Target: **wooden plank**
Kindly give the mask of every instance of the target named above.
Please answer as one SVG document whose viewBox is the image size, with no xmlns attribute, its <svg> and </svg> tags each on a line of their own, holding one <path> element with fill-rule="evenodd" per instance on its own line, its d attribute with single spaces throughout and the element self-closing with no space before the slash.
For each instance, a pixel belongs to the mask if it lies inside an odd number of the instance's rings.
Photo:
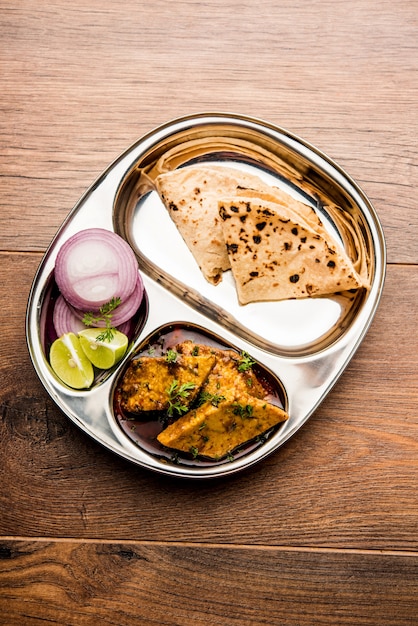
<svg viewBox="0 0 418 626">
<path fill-rule="evenodd" d="M 336 387 L 301 431 L 279 451 L 250 470 L 232 478 L 199 483 L 164 478 L 138 468 L 113 455 L 77 429 L 53 404 L 38 380 L 26 353 L 23 321 L 28 291 L 41 256 L 24 254 L 0 255 L 4 269 L 0 290 L 0 324 L 4 338 L 0 344 L 1 405 L 0 434 L 0 472 L 3 480 L 0 492 L 0 534 L 7 535 L 131 539 L 184 541 L 270 545 L 417 550 L 418 502 L 416 496 L 418 460 L 417 427 L 417 347 L 415 295 L 418 289 L 418 272 L 415 266 L 389 266 L 387 283 L 379 311 L 367 337 Z"/>
<path fill-rule="evenodd" d="M 68 2 L 60 0 L 41 8 L 32 0 L 15 4 L 5 3 L 1 16 L 2 40 L 0 46 L 1 123 L 0 140 L 2 144 L 0 190 L 0 250 L 43 250 L 80 196 L 113 159 L 141 136 L 171 118 L 200 111 L 225 110 L 260 117 L 294 132 L 332 156 L 360 183 L 377 208 L 387 235 L 390 262 L 417 263 L 418 225 L 415 208 L 415 190 L 418 185 L 417 152 L 414 145 L 418 130 L 417 94 L 418 36 L 415 0 L 372 2 L 327 0 L 311 5 L 263 0 L 262 7 L 247 0 L 223 2 L 190 2 L 172 3 L 161 0 L 146 4 L 128 0 L 105 10 L 99 0 Z"/>
<path fill-rule="evenodd" d="M 307 626 L 337 624 L 342 625 L 399 626 L 416 624 L 418 605 L 418 558 L 407 555 L 318 551 L 245 548 L 225 548 L 212 546 L 148 545 L 137 543 L 126 543 L 27 541 L 4 541 L 0 542 L 0 600 L 1 622 L 10 626 L 45 622 L 88 626 L 100 623 L 129 626 L 133 623 L 167 625 L 236 625 L 257 626 L 262 624 Z"/>
</svg>

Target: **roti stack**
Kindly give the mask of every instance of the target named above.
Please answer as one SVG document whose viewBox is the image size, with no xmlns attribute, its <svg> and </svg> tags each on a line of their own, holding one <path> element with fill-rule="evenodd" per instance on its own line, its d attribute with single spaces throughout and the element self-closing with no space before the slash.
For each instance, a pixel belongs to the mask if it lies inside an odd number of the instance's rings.
<svg viewBox="0 0 418 626">
<path fill-rule="evenodd" d="M 239 302 L 244 305 L 251 302 L 322 296 L 368 286 L 367 282 L 359 276 L 343 247 L 327 232 L 313 208 L 295 199 L 280 189 L 269 185 L 256 176 L 233 168 L 218 166 L 190 166 L 159 175 L 156 180 L 156 189 L 207 280 L 214 284 L 219 283 L 224 272 L 231 269 L 235 280 Z"/>
</svg>

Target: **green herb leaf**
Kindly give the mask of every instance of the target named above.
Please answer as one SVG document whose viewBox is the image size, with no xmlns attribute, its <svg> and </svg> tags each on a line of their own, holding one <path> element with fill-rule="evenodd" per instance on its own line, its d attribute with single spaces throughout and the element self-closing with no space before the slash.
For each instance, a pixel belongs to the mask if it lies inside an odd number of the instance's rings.
<svg viewBox="0 0 418 626">
<path fill-rule="evenodd" d="M 111 342 L 114 336 L 116 330 L 111 323 L 113 311 L 121 304 L 121 300 L 119 297 L 115 297 L 100 307 L 98 316 L 91 312 L 85 313 L 82 321 L 87 326 L 93 326 L 105 321 L 105 326 L 102 332 L 96 337 L 96 341 Z"/>
<path fill-rule="evenodd" d="M 114 333 L 116 329 L 112 327 L 110 327 L 105 329 L 98 335 L 97 336 L 95 340 L 97 342 L 111 342 L 114 336 Z"/>
<path fill-rule="evenodd" d="M 175 379 L 167 390 L 168 398 L 169 405 L 167 411 L 169 416 L 173 416 L 176 412 L 179 416 L 185 413 L 189 410 L 188 406 L 184 404 L 184 400 L 189 397 L 191 391 L 195 388 L 195 384 L 190 382 L 179 385 L 178 381 Z"/>
<path fill-rule="evenodd" d="M 178 354 L 175 350 L 171 349 L 168 349 L 166 354 L 165 357 L 165 358 L 168 363 L 175 363 L 177 359 L 178 355 Z"/>
<path fill-rule="evenodd" d="M 198 402 L 198 406 L 200 406 L 207 402 L 211 403 L 213 406 L 218 407 L 219 403 L 224 400 L 226 400 L 225 396 L 217 394 L 212 394 L 208 392 L 204 391 L 199 395 Z"/>
<path fill-rule="evenodd" d="M 253 412 L 253 406 L 251 405 L 242 405 L 237 402 L 238 403 L 234 403 L 234 407 L 233 412 L 234 415 L 237 415 L 244 419 L 252 416 Z"/>
<path fill-rule="evenodd" d="M 198 448 L 197 448 L 193 446 L 190 448 L 190 452 L 192 456 L 194 459 L 198 456 L 199 452 Z"/>
<path fill-rule="evenodd" d="M 243 351 L 240 356 L 240 361 L 238 367 L 238 371 L 243 372 L 247 371 L 252 368 L 252 367 L 255 363 L 255 362 L 250 356 L 247 352 Z"/>
</svg>

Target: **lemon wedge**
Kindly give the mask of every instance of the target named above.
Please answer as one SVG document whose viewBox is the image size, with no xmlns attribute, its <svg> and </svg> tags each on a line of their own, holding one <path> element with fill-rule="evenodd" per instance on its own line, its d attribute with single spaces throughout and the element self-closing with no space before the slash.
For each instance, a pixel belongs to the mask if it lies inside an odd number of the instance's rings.
<svg viewBox="0 0 418 626">
<path fill-rule="evenodd" d="M 100 369 L 108 369 L 120 361 L 126 352 L 128 345 L 128 339 L 126 335 L 118 331 L 113 331 L 113 336 L 111 341 L 96 340 L 103 332 L 103 328 L 89 328 L 78 332 L 78 335 L 81 346 L 84 353 L 94 366 Z"/>
<path fill-rule="evenodd" d="M 92 385 L 94 378 L 94 373 L 92 363 L 87 357 L 81 346 L 79 339 L 74 333 L 70 332 L 63 335 L 54 341 L 50 350 L 50 363 L 53 370 L 60 379 L 69 386 L 76 389 L 88 388 Z"/>
</svg>

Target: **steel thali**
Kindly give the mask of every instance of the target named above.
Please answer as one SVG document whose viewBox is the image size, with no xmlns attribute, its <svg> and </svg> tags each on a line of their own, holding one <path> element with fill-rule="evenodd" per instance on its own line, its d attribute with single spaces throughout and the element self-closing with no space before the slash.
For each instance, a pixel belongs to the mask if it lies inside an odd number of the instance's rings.
<svg viewBox="0 0 418 626">
<path fill-rule="evenodd" d="M 378 306 L 385 278 L 386 256 L 383 232 L 376 212 L 358 185 L 335 163 L 315 148 L 287 131 L 257 119 L 234 115 L 213 113 L 189 116 L 169 122 L 143 137 L 116 160 L 84 194 L 61 227 L 43 258 L 33 283 L 27 308 L 27 342 L 34 367 L 47 392 L 62 411 L 84 431 L 113 452 L 138 465 L 163 474 L 189 478 L 209 478 L 231 474 L 248 467 L 275 451 L 305 423 L 331 389 L 348 364 L 366 334 Z M 358 268 L 369 277 L 370 289 L 326 297 L 239 305 L 231 272 L 226 273 L 221 283 L 215 286 L 206 281 L 155 191 L 152 182 L 161 171 L 198 163 L 222 164 L 255 173 L 267 182 L 278 186 L 313 207 L 330 233 L 340 241 Z M 202 333 L 212 340 L 248 353 L 276 379 L 289 420 L 275 429 L 261 442 L 230 458 L 215 462 L 174 461 L 150 448 L 140 435 L 132 436 L 121 424 L 116 413 L 114 397 L 118 380 L 132 355 L 176 329 L 186 333 Z M 136 254 L 146 293 L 127 355 L 116 368 L 97 378 L 91 389 L 82 391 L 68 389 L 55 375 L 48 364 L 48 306 L 54 292 L 53 270 L 58 249 L 74 233 L 89 227 L 100 227 L 115 231 L 128 242 Z"/>
</svg>

